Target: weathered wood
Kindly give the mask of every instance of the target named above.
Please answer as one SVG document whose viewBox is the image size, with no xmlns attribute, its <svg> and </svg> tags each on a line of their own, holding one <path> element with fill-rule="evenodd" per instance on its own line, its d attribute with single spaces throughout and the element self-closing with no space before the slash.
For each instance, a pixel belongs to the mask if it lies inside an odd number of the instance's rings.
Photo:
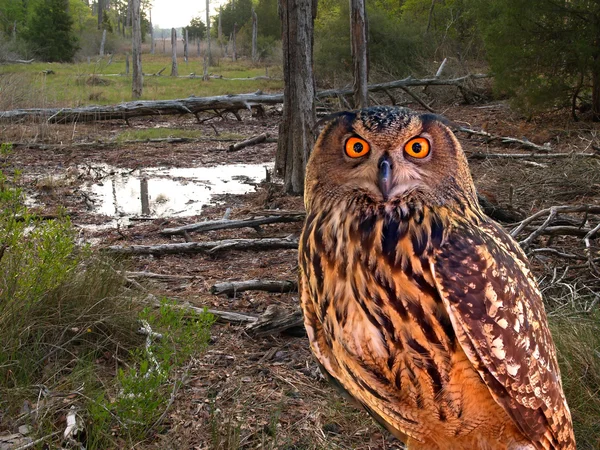
<svg viewBox="0 0 600 450">
<path fill-rule="evenodd" d="M 267 132 L 262 134 L 254 137 L 235 144 L 230 145 L 227 151 L 232 152 L 240 150 L 244 148 L 262 143 L 266 141 L 270 135 Z"/>
<path fill-rule="evenodd" d="M 316 139 L 315 132 L 316 115 L 315 108 L 315 86 L 313 70 L 313 33 L 317 7 L 317 0 L 279 0 L 279 11 L 282 22 L 284 92 L 285 100 L 279 132 L 279 138 L 275 166 L 277 172 L 283 176 L 285 192 L 299 195 L 303 190 L 306 163 Z"/>
<path fill-rule="evenodd" d="M 188 50 L 189 45 L 189 41 L 188 43 L 189 37 L 188 30 L 186 27 L 184 30 L 184 37 L 183 35 L 184 41 L 184 61 L 187 63 L 189 59 L 189 53 L 188 55 L 189 48 Z"/>
<path fill-rule="evenodd" d="M 276 305 L 269 305 L 263 314 L 253 322 L 246 326 L 246 330 L 251 334 L 258 336 L 272 335 L 284 332 L 297 336 L 301 336 L 305 334 L 303 313 L 299 308 L 291 311 Z"/>
<path fill-rule="evenodd" d="M 143 245 L 121 246 L 110 246 L 102 249 L 108 253 L 126 256 L 141 255 L 159 255 L 174 254 L 197 253 L 205 252 L 210 253 L 214 253 L 225 250 L 263 250 L 286 249 L 296 249 L 298 246 L 298 239 L 274 238 L 266 238 L 262 239 L 235 239 L 216 241 L 176 243 L 172 244 Z"/>
<path fill-rule="evenodd" d="M 15 121 L 27 119 L 47 119 L 51 116 L 51 122 L 89 121 L 121 119 L 146 116 L 177 114 L 195 114 L 202 111 L 219 109 L 226 110 L 247 109 L 264 105 L 274 105 L 283 103 L 284 94 L 265 94 L 260 92 L 250 94 L 226 95 L 211 97 L 191 97 L 184 99 L 127 102 L 114 105 L 81 107 L 75 108 L 43 108 L 21 109 L 6 111 L 0 111 L 0 121 Z M 369 85 L 369 91 L 384 91 L 405 86 L 448 85 L 459 85 L 473 78 L 487 77 L 487 75 L 471 75 L 448 80 L 407 78 L 391 82 Z M 315 95 L 319 98 L 352 95 L 352 90 L 346 89 L 320 91 Z M 288 145 L 292 147 L 298 142 L 306 142 L 307 136 L 297 141 L 292 140 Z"/>
<path fill-rule="evenodd" d="M 304 220 L 305 214 L 302 214 L 256 217 L 238 220 L 230 220 L 226 219 L 200 222 L 179 227 L 163 229 L 160 233 L 167 236 L 176 235 L 182 235 L 191 232 L 201 232 L 225 229 L 230 229 L 248 227 L 253 228 L 262 225 L 274 223 L 281 223 L 298 222 Z"/>
<path fill-rule="evenodd" d="M 353 95 L 355 108 L 364 108 L 369 106 L 368 90 L 367 84 L 368 76 L 367 44 L 367 33 L 366 28 L 367 26 L 365 0 L 350 0 L 350 23 L 351 45 L 351 51 L 353 63 Z"/>
<path fill-rule="evenodd" d="M 99 56 L 104 56 L 104 51 L 106 39 L 107 30 L 105 29 L 104 28 L 102 35 L 102 37 L 99 52 Z M 100 8 L 99 11 L 99 18 L 101 14 Z"/>
<path fill-rule="evenodd" d="M 258 59 L 257 42 L 257 16 L 253 6 L 252 9 L 251 15 L 252 19 L 252 61 L 256 63 Z"/>
<path fill-rule="evenodd" d="M 234 281 L 230 281 L 217 283 L 210 288 L 210 293 L 217 295 L 224 294 L 232 296 L 239 292 L 252 290 L 256 291 L 277 292 L 275 293 L 298 292 L 298 285 L 296 281 L 288 280 L 264 280 L 254 279 L 256 280 Z"/>
<path fill-rule="evenodd" d="M 175 77 L 179 76 L 178 75 L 177 56 L 177 36 L 175 28 L 171 28 L 171 36 L 172 58 L 172 68 L 170 76 Z"/>
<path fill-rule="evenodd" d="M 182 275 L 162 274 L 150 272 L 127 271 L 124 275 L 128 278 L 143 278 L 169 281 L 176 280 L 190 280 L 197 279 L 197 276 L 189 275 L 190 276 Z"/>
<path fill-rule="evenodd" d="M 133 71 L 132 76 L 132 99 L 138 99 L 142 96 L 143 86 L 143 76 L 141 56 L 141 45 L 142 39 L 140 13 L 140 0 L 132 0 L 132 56 Z"/>
<path fill-rule="evenodd" d="M 32 58 L 32 59 L 27 60 L 15 59 L 4 59 L 0 61 L 0 64 L 30 64 L 36 60 Z"/>
<path fill-rule="evenodd" d="M 463 132 L 469 135 L 469 137 L 473 135 L 481 136 L 485 138 L 485 142 L 498 141 L 504 144 L 517 144 L 522 147 L 529 148 L 539 151 L 543 152 L 547 152 L 552 149 L 549 145 L 545 145 L 541 146 L 530 141 L 526 139 L 520 139 L 512 137 L 493 135 L 485 131 L 475 130 L 463 127 L 460 127 L 455 130 L 458 132 Z"/>
</svg>

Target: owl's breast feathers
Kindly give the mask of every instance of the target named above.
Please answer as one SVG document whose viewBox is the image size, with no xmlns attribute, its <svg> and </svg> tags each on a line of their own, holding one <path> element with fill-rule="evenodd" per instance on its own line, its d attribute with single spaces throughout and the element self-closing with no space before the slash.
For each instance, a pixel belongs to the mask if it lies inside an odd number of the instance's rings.
<svg viewBox="0 0 600 450">
<path fill-rule="evenodd" d="M 423 443 L 431 439 L 469 439 L 477 433 L 488 433 L 490 439 L 506 439 L 514 428 L 515 444 L 531 442 L 538 449 L 575 449 L 570 414 L 563 395 L 554 347 L 548 328 L 540 294 L 522 251 L 504 231 L 475 208 L 464 206 L 457 214 L 444 207 L 433 209 L 414 200 L 385 205 L 369 204 L 360 206 L 340 204 L 318 211 L 309 211 L 300 244 L 301 300 L 311 347 L 321 365 L 352 396 L 398 437 Z"/>
</svg>

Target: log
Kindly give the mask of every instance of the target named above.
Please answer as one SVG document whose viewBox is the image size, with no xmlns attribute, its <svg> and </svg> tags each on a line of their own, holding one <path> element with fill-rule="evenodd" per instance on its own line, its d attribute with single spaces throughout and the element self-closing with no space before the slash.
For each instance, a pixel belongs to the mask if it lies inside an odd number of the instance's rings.
<svg viewBox="0 0 600 450">
<path fill-rule="evenodd" d="M 24 60 L 18 59 L 14 59 L 16 60 L 4 60 L 0 61 L 0 64 L 30 64 L 36 60 L 34 59 Z"/>
<path fill-rule="evenodd" d="M 259 135 L 243 141 L 235 144 L 230 145 L 227 151 L 232 152 L 240 150 L 247 147 L 259 144 L 265 142 L 269 138 L 270 134 L 268 133 L 264 133 Z"/>
<path fill-rule="evenodd" d="M 232 296 L 239 292 L 254 290 L 279 293 L 294 292 L 298 292 L 298 285 L 296 281 L 288 280 L 264 280 L 254 279 L 256 280 L 236 281 L 232 281 L 217 283 L 210 288 L 210 292 L 216 295 L 225 294 L 229 296 Z"/>
<path fill-rule="evenodd" d="M 273 223 L 281 223 L 298 222 L 304 220 L 305 214 L 301 214 L 258 217 L 238 220 L 220 219 L 222 220 L 206 221 L 173 228 L 162 229 L 160 233 L 167 236 L 176 235 L 183 235 L 190 232 L 201 232 L 224 229 L 230 229 L 248 227 L 253 228 L 262 225 Z"/>
<path fill-rule="evenodd" d="M 274 105 L 283 103 L 283 94 L 265 94 L 261 92 L 249 94 L 226 95 L 209 97 L 190 97 L 185 99 L 133 101 L 112 105 L 69 108 L 37 108 L 0 111 L 0 122 L 10 122 L 28 119 L 40 119 L 55 123 L 72 122 L 85 122 L 120 119 L 124 120 L 135 117 L 165 115 L 197 114 L 199 112 L 218 109 L 229 110 L 251 109 L 260 105 Z M 411 77 L 386 83 L 368 85 L 368 91 L 383 91 L 404 86 L 448 85 L 459 86 L 473 79 L 489 77 L 483 74 L 476 74 L 457 78 L 443 80 L 434 78 L 424 79 L 416 79 Z M 352 95 L 352 89 L 332 89 L 319 92 L 315 95 L 319 98 Z"/>
<path fill-rule="evenodd" d="M 210 253 L 214 253 L 224 250 L 262 250 L 285 249 L 296 249 L 298 246 L 298 239 L 276 238 L 266 238 L 262 239 L 234 239 L 218 241 L 196 242 L 192 242 L 169 244 L 147 245 L 117 246 L 111 246 L 101 249 L 107 253 L 126 256 L 139 255 L 161 255 L 174 254 L 197 253 L 205 252 Z"/>
<path fill-rule="evenodd" d="M 463 127 L 459 127 L 455 130 L 458 132 L 464 132 L 470 136 L 475 135 L 485 137 L 485 142 L 491 142 L 497 140 L 504 144 L 516 144 L 522 147 L 527 148 L 531 148 L 538 151 L 543 152 L 547 152 L 551 150 L 551 146 L 544 144 L 546 145 L 541 146 L 530 141 L 526 139 L 520 139 L 512 137 L 493 135 L 485 131 L 475 130 Z"/>
<path fill-rule="evenodd" d="M 304 322 L 303 314 L 301 310 L 297 309 L 291 312 L 277 305 L 270 305 L 260 317 L 255 321 L 246 326 L 246 330 L 251 334 L 255 336 L 263 336 L 276 334 L 284 332 L 299 337 L 305 335 Z"/>
</svg>

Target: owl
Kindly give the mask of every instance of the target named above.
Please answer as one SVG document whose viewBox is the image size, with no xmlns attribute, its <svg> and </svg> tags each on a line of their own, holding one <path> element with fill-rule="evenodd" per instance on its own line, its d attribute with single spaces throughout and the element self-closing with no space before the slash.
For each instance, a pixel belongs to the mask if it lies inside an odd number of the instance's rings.
<svg viewBox="0 0 600 450">
<path fill-rule="evenodd" d="M 337 114 L 321 132 L 307 166 L 305 185 L 306 219 L 300 241 L 299 258 L 301 303 L 311 349 L 325 375 L 411 450 L 538 449 L 576 449 L 570 412 L 563 393 L 556 353 L 538 287 L 524 254 L 515 241 L 480 209 L 467 161 L 459 143 L 441 117 L 393 107 L 376 107 Z"/>
</svg>

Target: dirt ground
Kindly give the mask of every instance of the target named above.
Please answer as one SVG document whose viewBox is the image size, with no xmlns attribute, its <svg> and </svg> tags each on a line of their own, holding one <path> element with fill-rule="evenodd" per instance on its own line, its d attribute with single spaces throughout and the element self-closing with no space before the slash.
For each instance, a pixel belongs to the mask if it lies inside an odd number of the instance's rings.
<svg viewBox="0 0 600 450">
<path fill-rule="evenodd" d="M 256 339 L 241 326 L 220 322 L 214 328 L 207 352 L 189 364 L 186 380 L 168 414 L 164 428 L 140 448 L 173 449 L 389 449 L 400 447 L 364 413 L 349 405 L 322 379 L 310 354 L 306 338 L 281 334 Z M 232 118 L 200 124 L 188 117 L 131 120 L 130 126 L 120 121 L 78 125 L 52 125 L 39 132 L 37 125 L 19 125 L 1 130 L 6 139 L 26 140 L 19 138 L 39 134 L 38 142 L 58 145 L 50 149 L 16 147 L 9 165 L 22 171 L 22 182 L 37 212 L 52 215 L 64 208 L 80 231 L 81 239 L 97 246 L 183 242 L 182 238 L 160 236 L 160 229 L 223 217 L 228 208 L 232 219 L 263 215 L 266 209 L 303 210 L 302 198 L 283 196 L 278 181 L 257 183 L 253 193 L 217 195 L 195 216 L 125 217 L 116 218 L 97 214 L 97 206 L 87 187 L 111 175 L 95 168 L 101 165 L 132 172 L 137 169 L 217 167 L 226 164 L 270 164 L 275 159 L 276 143 L 262 144 L 231 153 L 224 151 L 231 142 L 207 141 L 177 144 L 167 142 L 126 144 L 111 146 L 74 146 L 60 142 L 108 140 L 127 128 L 163 127 L 202 130 L 207 137 L 217 139 L 215 128 L 222 136 L 233 133 L 249 137 L 266 132 L 276 137 L 279 117 L 274 110 L 264 120 L 245 115 L 241 123 Z M 233 298 L 212 295 L 209 290 L 214 283 L 227 280 L 264 279 L 295 280 L 297 276 L 296 250 L 276 250 L 260 252 L 227 251 L 216 254 L 149 256 L 131 258 L 131 270 L 186 276 L 191 278 L 151 282 L 148 287 L 157 295 L 165 295 L 197 306 L 259 315 L 272 303 L 292 310 L 298 303 L 297 294 L 242 293 Z M 566 158 L 471 158 L 470 164 L 479 192 L 499 206 L 525 216 L 553 204 L 600 204 L 600 159 L 573 156 Z M 553 152 L 598 152 L 600 126 L 588 122 L 574 123 L 564 115 L 545 117 L 529 123 L 501 102 L 480 106 L 451 105 L 438 111 L 460 125 L 504 136 L 524 137 L 540 145 L 549 142 Z M 249 228 L 192 234 L 194 241 L 244 237 L 283 237 L 300 234 L 302 223 L 263 225 L 259 231 Z M 529 151 L 460 134 L 460 139 L 467 153 L 525 153 Z M 543 274 L 548 259 L 533 261 L 539 276 Z M 174 197 L 178 192 L 165 192 Z"/>
</svg>

